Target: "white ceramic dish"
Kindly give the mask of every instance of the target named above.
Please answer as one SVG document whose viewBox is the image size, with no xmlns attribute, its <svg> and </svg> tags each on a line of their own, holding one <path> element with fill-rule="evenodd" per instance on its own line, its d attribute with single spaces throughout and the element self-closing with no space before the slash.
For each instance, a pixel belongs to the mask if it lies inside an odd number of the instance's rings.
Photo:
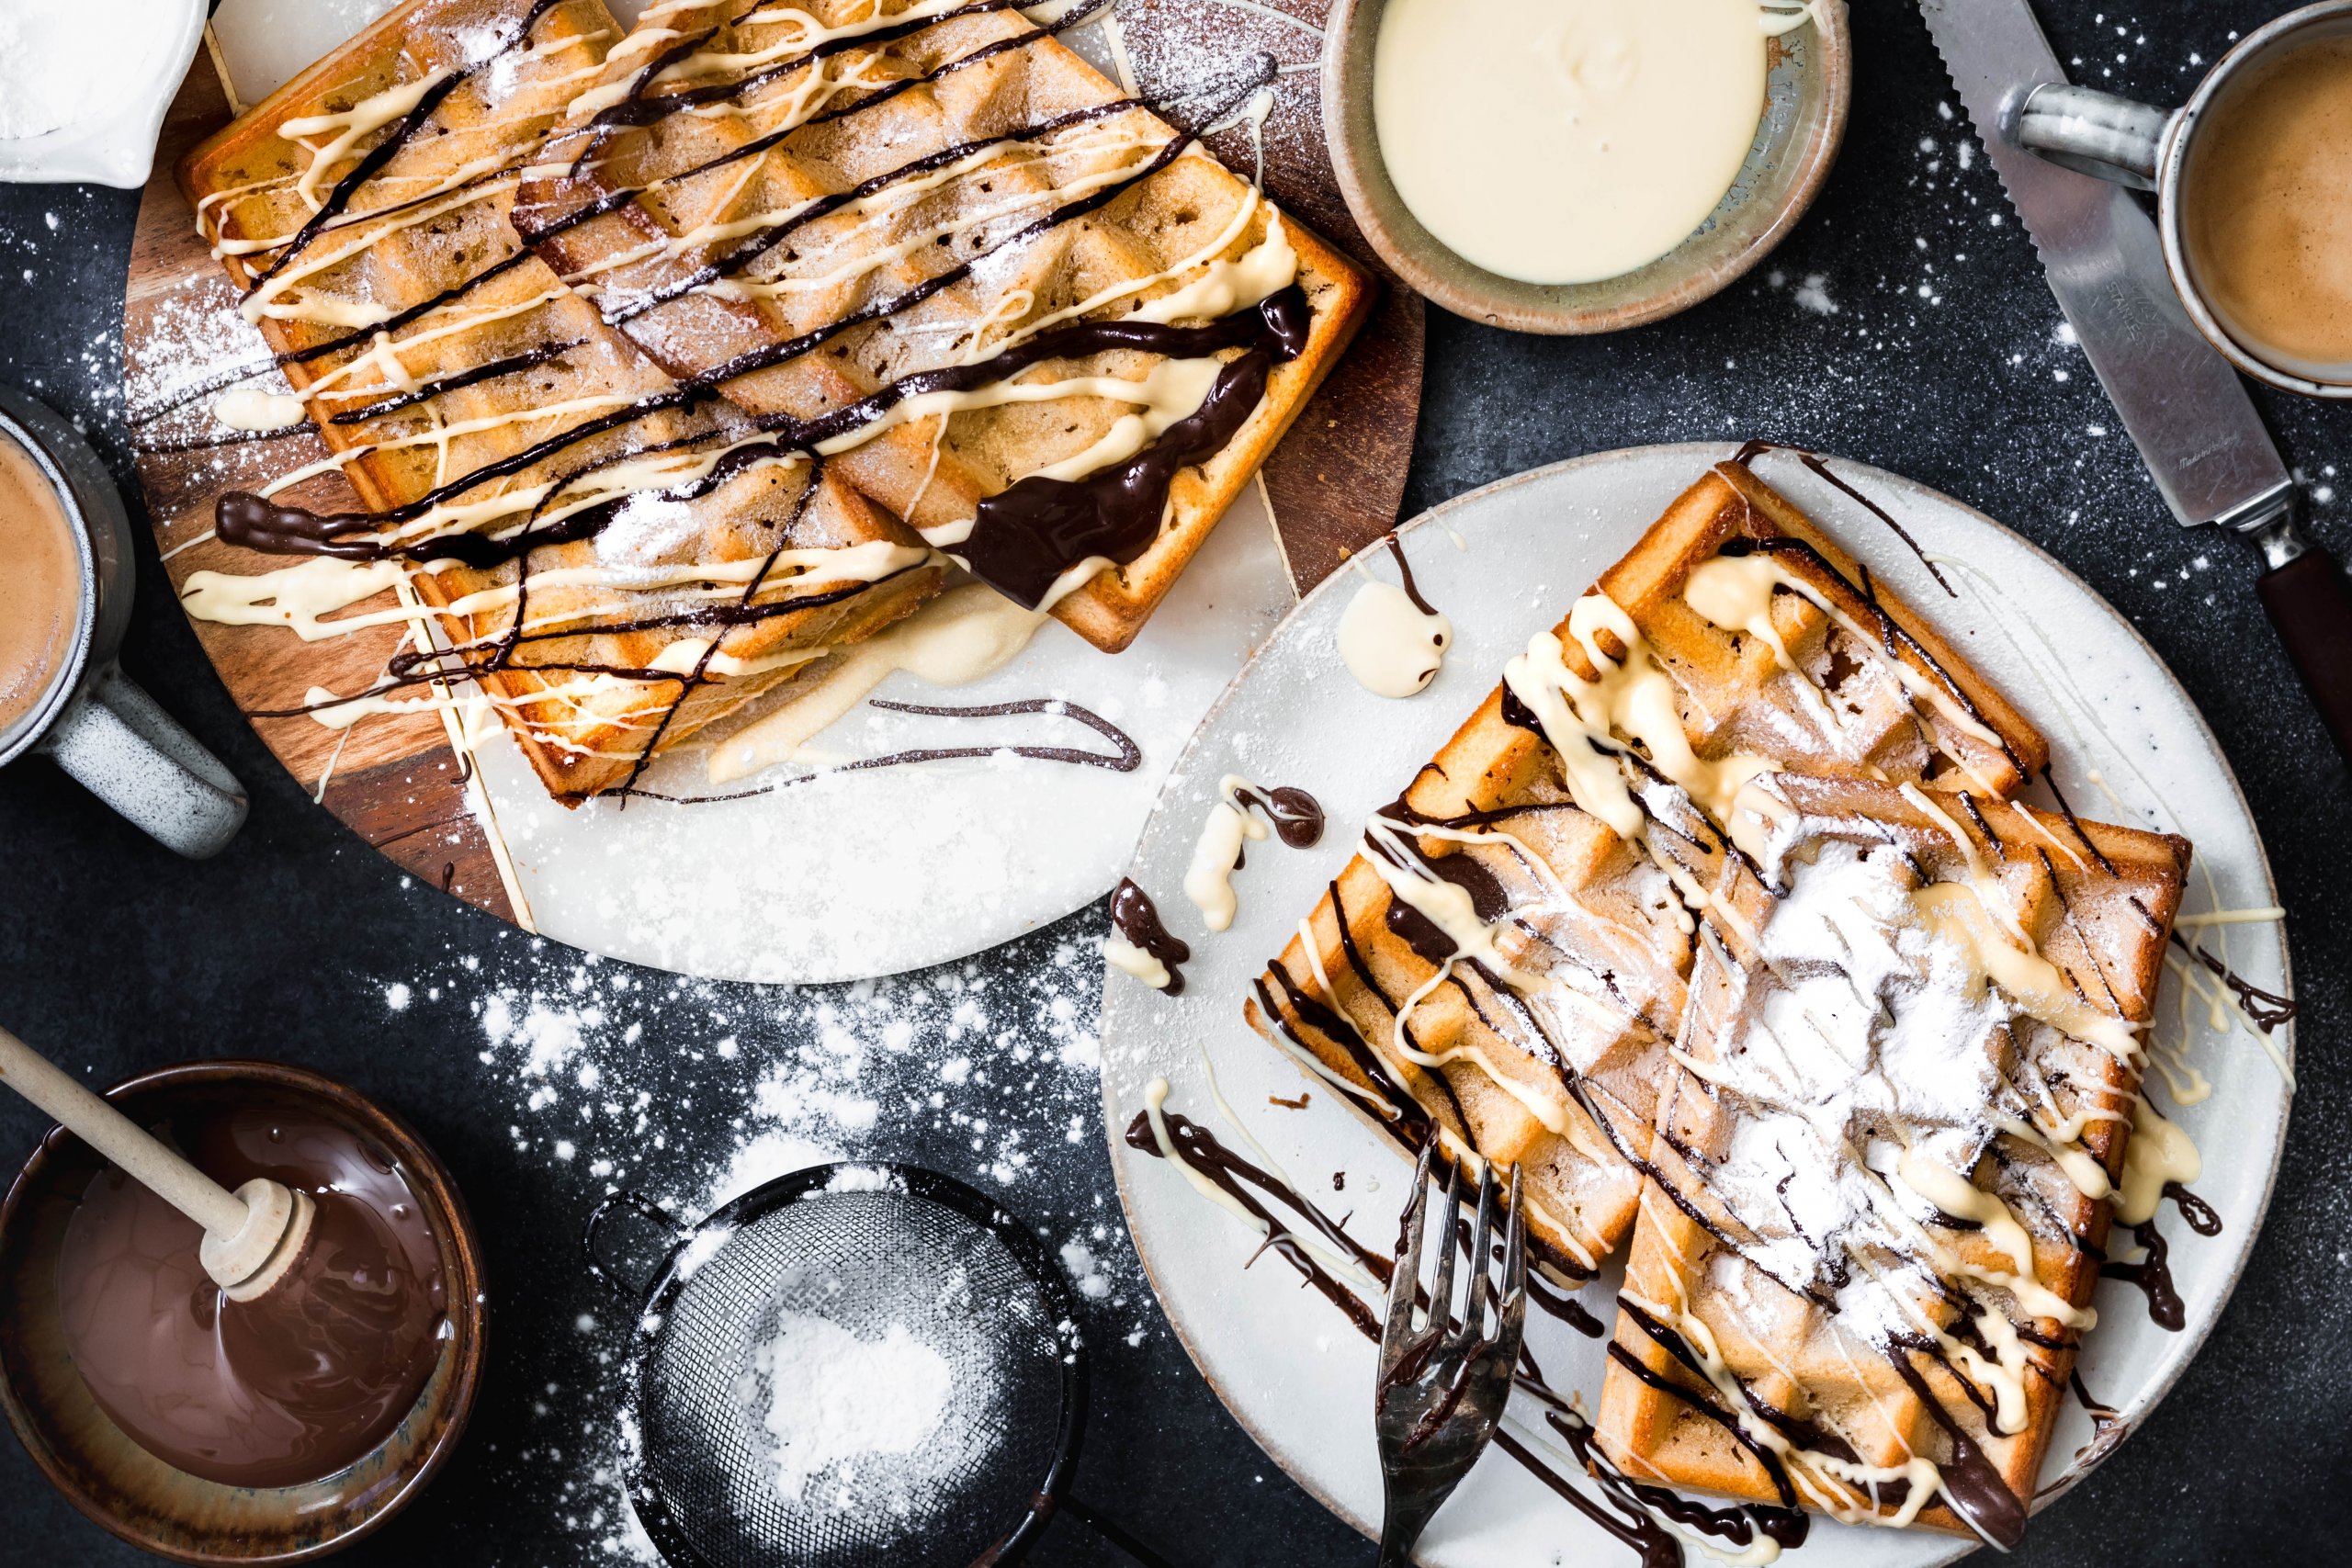
<svg viewBox="0 0 2352 1568">
<path fill-rule="evenodd" d="M 1105 1108 L 1113 1156 L 1134 1238 L 1163 1305 L 1197 1364 L 1243 1426 L 1294 1478 L 1361 1529 L 1376 1528 L 1381 1495 L 1370 1421 L 1374 1348 L 1271 1254 L 1245 1269 L 1258 1239 L 1159 1159 L 1132 1153 L 1119 1136 L 1155 1077 L 1173 1084 L 1169 1102 L 1238 1145 L 1205 1081 L 1204 1059 L 1250 1132 L 1308 1194 L 1375 1247 L 1392 1238 L 1409 1172 L 1394 1150 L 1246 1028 L 1239 1012 L 1248 985 L 1351 853 L 1361 820 L 1390 797 L 1490 688 L 1504 660 L 1567 605 L 1725 447 L 1685 445 L 1608 453 L 1523 475 L 1465 496 L 1418 520 L 1402 536 L 1423 592 L 1452 617 L 1457 639 L 1434 685 L 1403 705 L 1371 697 L 1340 671 L 1331 636 L 1354 584 L 1344 572 L 1307 597 L 1226 694 L 1178 764 L 1130 869 L 1195 956 L 1174 999 L 1113 972 L 1102 1019 Z M 1841 462 L 1837 470 L 1888 509 L 1953 576 L 1961 596 L 1950 599 L 1884 525 L 1785 456 L 1756 466 L 1928 616 L 2052 738 L 2058 784 L 2085 815 L 2181 831 L 2197 844 L 2188 911 L 2270 906 L 2274 891 L 2261 843 L 2228 765 L 2185 694 L 2131 626 L 2051 558 L 1971 508 L 1898 477 Z M 2245 1032 L 2221 1038 L 2177 1006 L 2179 979 L 2167 975 L 2157 1024 L 2214 1083 L 2211 1098 L 2176 1111 L 2209 1156 L 2195 1190 L 2216 1207 L 2224 1229 L 2211 1240 L 2189 1233 L 2168 1207 L 2163 1221 L 2188 1322 L 2181 1334 L 2159 1329 L 2132 1288 L 2104 1284 L 2080 1371 L 2087 1387 L 2135 1426 L 2171 1385 L 2214 1322 L 2250 1250 L 2269 1197 L 2291 1095 L 2283 1074 Z M 1630 1553 L 1499 1451 L 1489 1453 L 1435 1521 L 1419 1557 L 1437 1568 L 1557 1562 L 1631 1563 Z M 1179 887 L 1217 778 L 1237 770 L 1263 785 L 1304 785 L 1321 798 L 1333 826 L 1314 851 L 1255 843 L 1236 882 L 1241 909 L 1229 933 L 1207 937 Z M 1787 1560 L 1802 1568 L 1927 1568 L 1964 1555 L 1973 1540 L 1816 1522 L 1811 1541 Z M 1528 1340 L 1555 1387 L 1597 1398 L 1604 1364 L 1601 1344 L 1531 1312 Z M 2194 933 L 2256 986 L 2289 990 L 2285 942 L 2276 924 L 2218 926 Z M 2112 1449 L 2070 1403 L 2042 1477 L 2046 1503 Z M 1606 1323 L 1620 1274 L 1613 1266 L 1580 1297 Z M 1268 1104 L 1311 1090 L 1303 1112 Z M 2289 1030 L 2272 1042 L 2291 1063 Z"/>
<path fill-rule="evenodd" d="M 1261 485 L 1238 500 L 1134 646 L 1106 657 L 1053 621 L 1004 670 L 971 685 L 944 691 L 896 674 L 872 694 L 879 700 L 972 706 L 1041 697 L 1064 699 L 1108 718 L 1136 743 L 1142 761 L 1131 773 L 1007 757 L 824 775 L 810 783 L 718 804 L 597 800 L 572 811 L 552 801 L 506 733 L 493 723 L 477 743 L 476 815 L 494 841 L 517 913 L 537 931 L 590 952 L 707 977 L 815 984 L 896 973 L 956 959 L 1015 938 L 1102 897 L 1115 881 L 1177 753 L 1246 657 L 1295 602 Z M 386 0 L 225 0 L 213 21 L 219 59 L 245 103 L 263 97 L 387 10 Z M 814 739 L 814 748 L 845 760 L 919 748 L 1031 744 L 1108 750 L 1102 739 L 1067 717 L 913 718 L 861 707 Z M 681 795 L 730 795 L 771 786 L 798 771 L 786 766 L 722 786 L 709 784 L 701 750 L 683 748 L 646 771 L 645 789 Z M 611 7 L 626 22 L 639 7 L 622 0 Z"/>
<path fill-rule="evenodd" d="M 154 25 L 135 29 L 130 36 L 109 36 L 107 45 L 119 51 L 106 101 L 80 118 L 33 137 L 0 140 L 0 183 L 89 182 L 136 189 L 147 181 L 164 117 L 201 42 L 206 18 L 205 0 L 163 0 Z"/>
</svg>

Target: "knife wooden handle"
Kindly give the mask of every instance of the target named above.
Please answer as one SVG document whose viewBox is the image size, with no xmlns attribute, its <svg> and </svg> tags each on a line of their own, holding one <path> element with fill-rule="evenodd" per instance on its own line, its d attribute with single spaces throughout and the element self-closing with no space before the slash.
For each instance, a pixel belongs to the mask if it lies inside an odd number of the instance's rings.
<svg viewBox="0 0 2352 1568">
<path fill-rule="evenodd" d="M 2314 547 L 2260 577 L 2256 585 L 2266 609 L 2334 739 L 2347 763 L 2352 763 L 2352 589 L 2335 558 L 2324 548 Z"/>
</svg>

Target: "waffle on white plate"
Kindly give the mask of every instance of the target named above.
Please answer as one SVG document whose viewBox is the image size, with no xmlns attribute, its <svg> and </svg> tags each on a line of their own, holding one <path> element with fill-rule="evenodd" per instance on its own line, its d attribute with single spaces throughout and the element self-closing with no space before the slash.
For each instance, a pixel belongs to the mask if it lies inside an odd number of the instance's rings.
<svg viewBox="0 0 2352 1568">
<path fill-rule="evenodd" d="M 1263 976 L 1246 1010 L 1252 1026 L 1357 1087 L 1351 1100 L 1392 1127 L 1423 1114 L 1487 1157 L 1521 1164 L 1543 1263 L 1563 1279 L 1586 1277 L 1626 1235 L 1693 957 L 1693 904 L 1724 877 L 1740 784 L 1769 769 L 1973 784 L 1992 794 L 2014 790 L 2047 761 L 2043 739 L 1912 611 L 1744 465 L 1725 462 L 1704 474 L 1488 698 L 1410 784 Z M 1447 962 L 1461 943 L 1423 912 L 1432 899 L 1455 901 L 1479 925 L 1503 918 L 1492 950 Z M 1596 751 L 1547 698 L 1573 672 L 1617 752 Z M 1577 765 L 1566 769 L 1547 730 L 1572 740 Z"/>
<path fill-rule="evenodd" d="M 2123 1175 L 2146 1026 L 2191 852 L 2186 840 L 2075 819 L 1976 796 L 1788 774 L 1763 785 L 1786 808 L 1760 865 L 1728 897 L 1738 917 L 1712 921 L 1658 1119 L 1600 1410 L 1600 1443 L 1625 1474 L 1775 1505 L 1976 1533 L 2004 1547 L 2016 1544 L 2061 1405 L 2109 1235 L 2109 1187 Z"/>
<path fill-rule="evenodd" d="M 1409 1146 L 1435 1132 L 1453 1155 L 1520 1165 L 1541 1266 L 1574 1280 L 1632 1238 L 1597 1435 L 1624 1475 L 1782 1507 L 2017 1538 L 2072 1361 L 2134 1118 L 2142 1039 L 2190 853 L 2186 840 L 2041 812 L 2012 798 L 2047 762 L 2047 746 L 2018 713 L 1850 557 L 1735 458 L 1708 471 L 1575 608 L 1507 667 L 1504 682 L 1392 806 L 1245 1004 L 1250 1023 Z"/>
<path fill-rule="evenodd" d="M 1070 175 L 1099 207 L 1039 226 L 905 192 L 936 186 L 946 167 L 912 144 L 922 92 L 888 85 L 899 53 L 989 30 L 1012 14 L 989 0 L 787 23 L 744 22 L 757 62 L 658 44 L 660 9 L 627 36 L 596 0 L 410 0 L 187 156 L 179 181 L 335 459 L 220 507 L 221 537 L 266 552 L 401 559 L 440 621 L 444 649 L 395 661 L 396 687 L 454 673 L 477 677 L 554 795 L 571 802 L 632 782 L 647 760 L 822 655 L 901 617 L 944 585 L 940 499 L 958 495 L 1023 517 L 1046 548 L 1091 540 L 1104 495 L 1142 541 L 1138 565 L 1073 579 L 1057 611 L 1106 648 L 1127 642 L 1360 321 L 1370 291 L 1356 273 L 1196 150 L 1141 178 L 1135 164 Z M 515 228 L 516 189 L 608 178 L 616 160 L 691 141 L 712 126 L 761 123 L 769 89 L 812 94 L 821 83 L 829 116 L 732 150 L 725 178 L 763 188 L 848 180 L 873 211 L 839 203 L 828 250 L 859 298 L 905 270 L 903 230 L 922 223 L 930 250 L 971 261 L 969 273 L 910 307 L 778 288 L 797 323 L 812 306 L 860 315 L 798 343 L 768 338 L 762 375 L 732 376 L 644 344 L 719 295 L 699 288 L 650 314 L 631 313 L 605 265 L 568 263 L 564 250 L 697 187 L 688 180 L 551 234 L 540 209 L 531 248 Z M 994 80 L 1006 105 L 1053 72 L 1066 93 L 1110 92 L 1090 70 L 1013 17 L 1024 37 L 948 79 Z M 1026 581 L 1011 526 L 994 554 L 963 550 L 1000 586 Z M 1157 255 L 1106 294 L 1081 257 Z M 1048 361 L 1081 330 L 1126 346 Z M 621 138 L 605 138 L 597 118 L 646 101 Z M 1001 174 L 1016 185 L 1056 164 L 1025 154 Z M 973 412 L 921 417 L 923 391 Z M 1151 242 L 1180 211 L 1194 228 Z M 1159 126 L 1139 108 L 1102 118 Z M 938 330 L 962 308 L 975 330 Z M 698 92 L 671 93 L 673 65 Z"/>
</svg>

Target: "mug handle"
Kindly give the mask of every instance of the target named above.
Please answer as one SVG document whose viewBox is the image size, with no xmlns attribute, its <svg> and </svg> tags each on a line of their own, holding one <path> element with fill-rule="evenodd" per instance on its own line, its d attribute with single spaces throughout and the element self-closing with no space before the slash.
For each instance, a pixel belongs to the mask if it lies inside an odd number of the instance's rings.
<svg viewBox="0 0 2352 1568">
<path fill-rule="evenodd" d="M 2169 112 L 2119 96 L 2063 82 L 2037 85 L 2025 99 L 2015 127 L 2016 140 L 2020 145 L 2063 166 L 2138 190 L 2154 190 L 2165 133 L 2173 118 Z"/>
<path fill-rule="evenodd" d="M 38 747 L 98 798 L 164 846 L 193 860 L 209 857 L 227 845 L 247 817 L 247 796 L 233 774 L 111 662 L 40 740 Z"/>
</svg>

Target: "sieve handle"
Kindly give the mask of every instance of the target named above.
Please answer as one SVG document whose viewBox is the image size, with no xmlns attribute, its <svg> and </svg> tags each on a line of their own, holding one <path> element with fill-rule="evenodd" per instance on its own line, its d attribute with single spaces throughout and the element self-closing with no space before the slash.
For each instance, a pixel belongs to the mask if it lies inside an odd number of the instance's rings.
<svg viewBox="0 0 2352 1568">
<path fill-rule="evenodd" d="M 1145 1568 L 1175 1568 L 1170 1562 L 1131 1533 L 1119 1522 L 1084 1502 L 1073 1492 L 1065 1492 L 1059 1501 L 1060 1509 L 1079 1521 Z"/>
<path fill-rule="evenodd" d="M 616 1206 L 627 1208 L 656 1224 L 675 1241 L 682 1241 L 693 1233 L 691 1227 L 681 1224 L 676 1218 L 638 1190 L 623 1189 L 611 1193 L 596 1205 L 586 1221 L 582 1238 L 582 1258 L 587 1269 L 599 1282 L 618 1293 L 641 1296 L 650 1281 L 632 1286 L 624 1281 L 616 1269 L 608 1267 L 598 1252 L 597 1241 L 604 1223 Z"/>
</svg>

